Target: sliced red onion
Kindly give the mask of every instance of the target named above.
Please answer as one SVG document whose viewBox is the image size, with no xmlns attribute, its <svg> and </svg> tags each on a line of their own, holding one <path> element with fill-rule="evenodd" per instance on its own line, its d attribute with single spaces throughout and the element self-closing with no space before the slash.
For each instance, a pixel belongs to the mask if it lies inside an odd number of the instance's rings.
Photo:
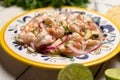
<svg viewBox="0 0 120 80">
<path fill-rule="evenodd" d="M 37 52 L 39 52 L 43 54 L 47 54 L 48 51 L 46 49 L 47 45 L 42 45 L 38 47 L 35 47 Z"/>
<path fill-rule="evenodd" d="M 70 14 L 70 12 L 60 12 L 60 14 Z"/>
<path fill-rule="evenodd" d="M 40 51 L 46 51 L 47 49 L 47 51 L 51 50 L 55 50 L 57 48 L 53 46 L 44 45 L 40 45 L 42 46 L 36 48 Z"/>
<path fill-rule="evenodd" d="M 34 42 L 30 42 L 30 46 L 34 49 L 35 49 L 35 47 L 33 43 Z"/>
<path fill-rule="evenodd" d="M 38 47 L 36 47 L 38 50 L 42 50 L 46 48 L 47 45 L 42 45 Z"/>
<path fill-rule="evenodd" d="M 39 25 L 39 29 L 42 29 L 44 27 L 43 23 L 40 23 Z"/>
<path fill-rule="evenodd" d="M 24 48 L 27 48 L 29 46 L 26 44 L 25 43 Z"/>
<path fill-rule="evenodd" d="M 53 36 L 51 43 L 54 43 L 56 41 L 56 37 Z"/>
<path fill-rule="evenodd" d="M 92 48 L 89 52 L 89 53 L 98 49 L 101 45 L 101 44 L 98 45 Z"/>
<path fill-rule="evenodd" d="M 68 18 L 66 18 L 67 23 L 70 23 L 71 25 L 72 21 L 72 20 Z"/>
<path fill-rule="evenodd" d="M 69 40 L 69 37 L 67 35 L 65 38 L 58 46 L 63 44 Z"/>
<path fill-rule="evenodd" d="M 46 50 L 55 50 L 56 48 L 57 47 L 51 46 L 46 46 Z"/>
<path fill-rule="evenodd" d="M 82 50 L 84 51 L 86 47 L 86 42 L 84 41 L 80 42 L 82 43 Z"/>
<path fill-rule="evenodd" d="M 69 49 L 73 51 L 75 53 L 81 55 L 88 53 L 89 52 L 77 49 L 74 47 L 70 45 L 67 45 Z"/>
</svg>

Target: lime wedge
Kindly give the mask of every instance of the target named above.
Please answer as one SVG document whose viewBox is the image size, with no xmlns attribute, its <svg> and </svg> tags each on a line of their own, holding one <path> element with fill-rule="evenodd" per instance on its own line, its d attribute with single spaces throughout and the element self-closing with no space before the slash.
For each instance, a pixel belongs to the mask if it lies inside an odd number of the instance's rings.
<svg viewBox="0 0 120 80">
<path fill-rule="evenodd" d="M 68 65 L 60 71 L 58 75 L 57 80 L 94 80 L 93 77 L 93 76 L 91 72 L 88 68 L 81 64 L 77 63 L 73 63 Z"/>
<path fill-rule="evenodd" d="M 106 80 L 120 80 L 120 68 L 114 68 L 112 69 L 107 69 L 105 72 L 105 74 Z"/>
</svg>

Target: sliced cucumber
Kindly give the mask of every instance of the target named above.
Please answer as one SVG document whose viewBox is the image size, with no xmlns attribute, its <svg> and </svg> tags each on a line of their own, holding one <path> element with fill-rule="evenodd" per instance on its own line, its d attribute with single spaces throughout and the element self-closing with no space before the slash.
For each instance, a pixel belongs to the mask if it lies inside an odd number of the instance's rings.
<svg viewBox="0 0 120 80">
<path fill-rule="evenodd" d="M 34 52 L 36 51 L 31 47 L 27 47 L 27 50 L 33 53 Z"/>
<path fill-rule="evenodd" d="M 84 39 L 87 39 L 91 38 L 92 34 L 93 33 L 89 30 L 86 30 L 86 35 L 85 33 Z"/>
<path fill-rule="evenodd" d="M 19 44 L 23 45 L 24 43 L 24 41 L 23 40 L 18 38 L 19 37 L 15 37 L 15 41 Z"/>
<path fill-rule="evenodd" d="M 51 46 L 57 46 L 63 41 L 61 39 L 57 39 Z M 59 54 L 59 53 L 58 49 L 54 49 L 56 50 L 51 50 L 50 53 L 55 54 Z"/>
<path fill-rule="evenodd" d="M 57 39 L 51 46 L 55 46 L 59 45 L 62 41 L 61 39 Z"/>
</svg>

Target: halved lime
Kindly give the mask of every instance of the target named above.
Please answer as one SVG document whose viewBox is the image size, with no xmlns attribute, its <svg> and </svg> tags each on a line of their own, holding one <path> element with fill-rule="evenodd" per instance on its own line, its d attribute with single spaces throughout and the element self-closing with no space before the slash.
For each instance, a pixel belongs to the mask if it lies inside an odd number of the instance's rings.
<svg viewBox="0 0 120 80">
<path fill-rule="evenodd" d="M 106 80 L 120 80 L 120 68 L 114 68 L 112 69 L 107 69 L 105 72 L 105 74 Z"/>
<path fill-rule="evenodd" d="M 68 65 L 60 71 L 58 75 L 57 80 L 94 80 L 93 77 L 93 76 L 91 72 L 88 68 L 81 64 L 77 63 L 73 63 Z"/>
</svg>

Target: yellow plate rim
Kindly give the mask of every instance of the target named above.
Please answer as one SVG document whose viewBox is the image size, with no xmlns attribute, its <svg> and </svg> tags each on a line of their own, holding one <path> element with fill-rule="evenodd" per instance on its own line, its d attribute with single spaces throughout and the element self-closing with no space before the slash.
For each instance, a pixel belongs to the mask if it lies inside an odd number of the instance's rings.
<svg viewBox="0 0 120 80">
<path fill-rule="evenodd" d="M 54 7 L 47 7 L 45 8 L 41 8 L 25 12 L 15 17 L 9 21 L 5 24 L 0 32 L 0 42 L 2 43 L 0 43 L 3 48 L 8 54 L 17 59 L 27 64 L 29 64 L 33 66 L 45 68 L 56 69 L 60 69 L 65 67 L 66 65 L 51 64 L 43 63 L 30 60 L 23 57 L 17 54 L 9 48 L 5 42 L 4 37 L 4 33 L 9 24 L 15 20 L 16 19 L 24 15 L 35 11 L 47 9 L 52 8 Z M 120 50 L 119 51 L 120 44 L 120 43 L 119 43 L 116 48 L 117 49 L 115 49 L 110 53 L 107 55 L 99 59 L 84 63 L 81 63 L 88 67 L 89 66 L 91 66 L 96 65 L 108 60 L 116 55 Z M 68 6 L 65 6 L 61 8 L 66 8 L 70 9 L 73 8 L 71 9 L 85 10 L 86 11 L 95 13 L 109 20 L 115 25 L 116 25 L 117 28 L 120 32 L 120 25 L 110 18 L 106 16 L 95 11 L 85 9 L 81 8 Z"/>
</svg>

